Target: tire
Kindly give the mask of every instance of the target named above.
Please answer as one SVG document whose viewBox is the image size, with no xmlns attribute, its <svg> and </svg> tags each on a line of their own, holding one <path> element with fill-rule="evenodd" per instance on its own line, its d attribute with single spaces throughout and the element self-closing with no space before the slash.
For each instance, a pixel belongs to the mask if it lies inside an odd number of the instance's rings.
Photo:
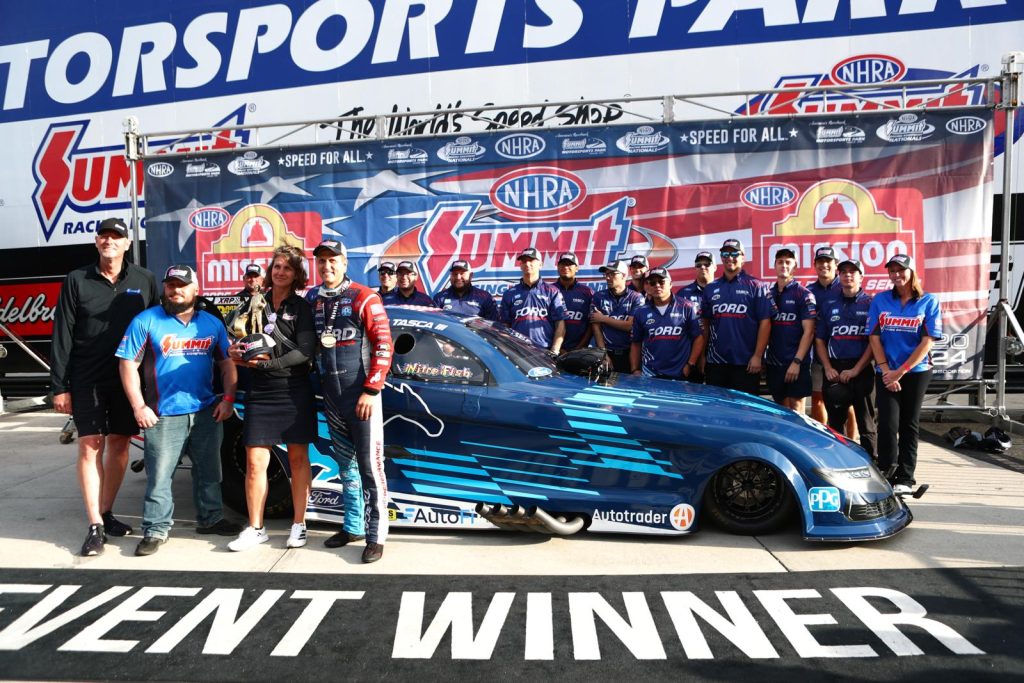
<svg viewBox="0 0 1024 683">
<path fill-rule="evenodd" d="M 245 492 L 246 454 L 242 441 L 242 421 L 235 416 L 224 423 L 224 434 L 221 452 L 222 474 L 222 495 L 225 505 L 242 515 L 248 514 Z M 290 482 L 288 475 L 282 466 L 275 448 L 271 455 L 267 473 L 268 489 L 264 513 L 265 518 L 274 519 L 291 517 L 293 513 Z"/>
<path fill-rule="evenodd" d="M 709 483 L 704 496 L 704 508 L 715 523 L 729 533 L 743 535 L 759 535 L 778 530 L 795 513 L 796 505 L 788 483 L 778 470 L 763 461 L 744 460 L 731 463 L 717 472 Z"/>
</svg>

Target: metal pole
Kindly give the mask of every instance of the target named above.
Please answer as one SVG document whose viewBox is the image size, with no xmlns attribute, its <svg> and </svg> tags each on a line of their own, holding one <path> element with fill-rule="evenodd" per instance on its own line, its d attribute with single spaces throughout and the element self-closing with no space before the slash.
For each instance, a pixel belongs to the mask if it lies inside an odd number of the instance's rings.
<svg viewBox="0 0 1024 683">
<path fill-rule="evenodd" d="M 123 125 L 125 132 L 125 154 L 129 165 L 130 177 L 131 220 L 133 242 L 132 246 L 133 262 L 137 265 L 141 265 L 141 232 L 139 224 L 137 175 L 138 171 L 137 167 L 140 159 L 139 146 L 138 120 L 133 116 L 129 116 L 124 120 Z"/>
<path fill-rule="evenodd" d="M 998 337 L 999 342 L 996 391 L 997 397 L 995 408 L 1001 417 L 1007 417 L 1006 408 L 1006 340 L 1008 317 L 1014 313 L 1008 304 L 1009 288 L 1009 271 L 1012 193 L 1012 178 L 1013 134 L 1015 109 L 1018 105 L 1018 88 L 1020 75 L 1024 68 L 1024 52 L 1011 52 L 1002 58 L 1002 70 L 1003 84 L 1001 105 L 1005 112 L 1003 188 L 1003 196 L 1001 228 L 1000 283 L 1000 295 Z"/>
</svg>

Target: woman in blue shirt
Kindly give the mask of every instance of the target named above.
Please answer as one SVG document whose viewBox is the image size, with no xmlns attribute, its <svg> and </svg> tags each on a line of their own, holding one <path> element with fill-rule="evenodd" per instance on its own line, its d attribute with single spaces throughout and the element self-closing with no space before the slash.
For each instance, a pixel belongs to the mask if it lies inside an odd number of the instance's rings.
<svg viewBox="0 0 1024 683">
<path fill-rule="evenodd" d="M 878 466 L 890 480 L 896 493 L 908 493 L 914 487 L 921 405 L 932 375 L 932 366 L 929 355 L 935 339 L 941 337 L 942 329 L 941 311 L 936 296 L 925 293 L 915 270 L 912 257 L 897 253 L 888 260 L 887 269 L 893 288 L 874 297 L 869 310 L 868 321 L 871 348 L 876 364 L 876 399 L 878 419 Z"/>
</svg>

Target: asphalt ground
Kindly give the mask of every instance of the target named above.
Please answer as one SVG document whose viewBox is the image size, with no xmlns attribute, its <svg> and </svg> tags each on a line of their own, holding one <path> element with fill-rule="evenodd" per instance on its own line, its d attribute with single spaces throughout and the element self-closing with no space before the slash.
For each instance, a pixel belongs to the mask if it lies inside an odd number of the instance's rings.
<svg viewBox="0 0 1024 683">
<path fill-rule="evenodd" d="M 0 678 L 16 680 L 266 680 L 288 677 L 404 680 L 426 676 L 509 678 L 533 674 L 567 679 L 679 678 L 783 680 L 798 676 L 812 680 L 1007 679 L 1024 674 L 1024 463 L 1016 451 L 1001 456 L 946 448 L 940 436 L 958 421 L 925 426 L 917 478 L 932 485 L 927 495 L 911 504 L 916 521 L 895 538 L 863 544 L 813 544 L 802 541 L 796 528 L 748 539 L 705 527 L 691 536 L 667 539 L 585 534 L 565 539 L 506 532 L 392 532 L 381 563 L 361 565 L 361 544 L 332 551 L 321 544 L 335 529 L 313 524 L 307 548 L 286 550 L 287 519 L 269 523 L 272 541 L 240 555 L 225 550 L 228 539 L 195 535 L 187 472 L 175 480 L 176 525 L 169 542 L 150 558 L 133 557 L 136 539 L 112 539 L 103 555 L 86 559 L 77 555 L 86 528 L 75 478 L 75 446 L 57 443 L 63 417 L 42 411 L 0 415 Z M 145 477 L 129 472 L 115 508 L 120 518 L 138 527 Z"/>
</svg>

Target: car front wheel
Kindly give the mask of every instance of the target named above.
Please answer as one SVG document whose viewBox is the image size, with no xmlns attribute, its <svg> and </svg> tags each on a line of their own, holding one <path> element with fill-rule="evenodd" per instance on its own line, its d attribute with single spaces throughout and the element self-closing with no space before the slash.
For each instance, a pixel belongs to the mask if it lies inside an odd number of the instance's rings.
<svg viewBox="0 0 1024 683">
<path fill-rule="evenodd" d="M 778 470 L 765 462 L 750 460 L 745 460 L 729 464 L 716 473 L 709 484 L 704 499 L 705 509 L 716 524 L 730 533 L 746 535 L 758 535 L 777 530 L 795 512 L 795 502 L 785 479 Z"/>
</svg>

